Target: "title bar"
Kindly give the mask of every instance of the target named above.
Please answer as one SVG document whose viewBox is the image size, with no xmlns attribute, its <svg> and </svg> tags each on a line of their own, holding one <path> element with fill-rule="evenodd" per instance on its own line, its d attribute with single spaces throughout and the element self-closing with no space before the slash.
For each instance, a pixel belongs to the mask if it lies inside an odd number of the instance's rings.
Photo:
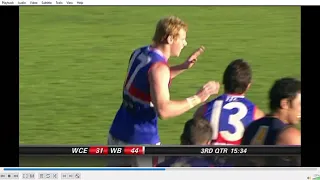
<svg viewBox="0 0 320 180">
<path fill-rule="evenodd" d="M 260 5 L 278 5 L 276 6 L 283 5 L 298 5 L 296 6 L 305 5 L 320 5 L 320 1 L 314 0 L 298 0 L 294 1 L 286 0 L 261 0 L 257 1 L 251 0 L 244 0 L 240 1 L 236 0 L 222 0 L 218 1 L 204 0 L 191 1 L 183 0 L 176 0 L 174 1 L 170 0 L 152 1 L 136 0 L 134 1 L 126 0 L 108 1 L 102 0 L 42 0 L 1 0 L 0 6 L 6 6 L 25 6 L 29 5 L 33 6 L 54 5 L 64 6 L 87 5 Z"/>
</svg>

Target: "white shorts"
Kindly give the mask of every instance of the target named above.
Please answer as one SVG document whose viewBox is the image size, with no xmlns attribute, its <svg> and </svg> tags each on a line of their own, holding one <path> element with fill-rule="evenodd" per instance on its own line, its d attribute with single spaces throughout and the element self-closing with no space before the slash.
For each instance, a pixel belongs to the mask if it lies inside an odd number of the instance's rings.
<svg viewBox="0 0 320 180">
<path fill-rule="evenodd" d="M 159 157 L 143 156 L 140 155 L 136 156 L 125 156 L 127 157 L 121 156 L 113 156 L 108 157 L 107 167 L 127 167 L 129 166 L 134 167 L 153 167 L 157 165 L 159 163 L 163 161 L 164 161 L 164 157 Z M 133 145 L 122 141 L 115 138 L 110 134 L 109 133 L 107 145 L 118 145 L 120 146 Z M 159 145 L 161 144 L 160 142 L 155 145 Z"/>
</svg>

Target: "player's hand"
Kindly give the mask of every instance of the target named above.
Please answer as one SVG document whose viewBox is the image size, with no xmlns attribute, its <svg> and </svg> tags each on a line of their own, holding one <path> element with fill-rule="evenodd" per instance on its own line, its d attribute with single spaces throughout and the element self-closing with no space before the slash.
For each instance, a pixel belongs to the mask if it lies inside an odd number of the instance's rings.
<svg viewBox="0 0 320 180">
<path fill-rule="evenodd" d="M 219 92 L 220 86 L 219 82 L 214 81 L 210 81 L 204 85 L 197 93 L 196 95 L 200 98 L 201 102 L 205 102 L 211 95 L 218 94 Z"/>
<path fill-rule="evenodd" d="M 184 69 L 188 69 L 190 68 L 197 62 L 198 58 L 204 51 L 205 50 L 204 46 L 202 46 L 199 48 L 191 54 L 183 64 L 183 66 L 186 68 Z"/>
</svg>

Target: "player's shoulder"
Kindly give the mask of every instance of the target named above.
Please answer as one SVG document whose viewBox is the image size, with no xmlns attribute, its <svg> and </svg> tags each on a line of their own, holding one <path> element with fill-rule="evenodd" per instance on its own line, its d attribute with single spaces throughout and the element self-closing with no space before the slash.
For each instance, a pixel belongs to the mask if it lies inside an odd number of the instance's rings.
<svg viewBox="0 0 320 180">
<path fill-rule="evenodd" d="M 269 125 L 273 124 L 274 118 L 268 116 L 264 116 L 260 118 L 255 121 L 254 121 L 249 125 L 267 125 L 271 124 Z"/>
<path fill-rule="evenodd" d="M 240 96 L 233 96 L 238 99 L 239 102 L 241 102 L 247 106 L 247 107 L 251 108 L 255 108 L 256 107 L 255 103 L 253 103 L 250 99 L 243 95 L 238 95 Z"/>
<path fill-rule="evenodd" d="M 143 46 L 137 49 L 137 50 L 146 54 L 151 60 L 152 61 L 165 61 L 164 57 L 161 54 L 161 52 L 155 50 L 149 45 L 145 45 L 147 46 Z"/>
<path fill-rule="evenodd" d="M 134 55 L 134 53 L 139 53 L 146 52 L 147 49 L 148 51 L 148 46 L 141 46 L 137 48 L 136 48 L 132 51 Z"/>
<path fill-rule="evenodd" d="M 272 125 L 272 120 L 268 117 L 265 116 L 261 118 L 251 122 L 248 126 L 247 125 L 246 131 L 254 131 L 258 129 L 262 126 L 268 126 L 268 127 Z"/>
<path fill-rule="evenodd" d="M 277 140 L 277 144 L 280 145 L 301 145 L 301 131 L 295 127 L 293 126 L 288 126 L 282 130 L 278 135 Z"/>
<path fill-rule="evenodd" d="M 146 46 L 141 46 L 133 50 L 134 53 L 143 53 L 149 56 L 153 56 L 154 52 L 153 54 L 153 51 L 151 51 L 150 45 L 144 45 Z"/>
<path fill-rule="evenodd" d="M 265 116 L 265 121 L 269 123 L 274 129 L 285 129 L 283 128 L 289 127 L 288 124 L 285 123 L 279 119 L 274 117 Z"/>
<path fill-rule="evenodd" d="M 287 126 L 282 132 L 283 134 L 296 135 L 300 136 L 301 135 L 301 131 L 297 128 L 293 126 Z"/>
<path fill-rule="evenodd" d="M 225 94 L 222 94 L 213 99 L 207 102 L 206 105 L 213 105 L 214 103 L 215 102 L 220 100 L 221 101 L 225 101 Z"/>
<path fill-rule="evenodd" d="M 224 94 L 220 95 L 217 97 L 207 102 L 198 109 L 199 112 L 200 110 L 203 115 L 204 113 L 204 117 L 205 116 L 212 111 L 213 107 L 215 103 L 216 102 L 218 101 L 223 103 L 225 98 L 224 99 Z"/>
<path fill-rule="evenodd" d="M 170 75 L 170 70 L 168 65 L 164 63 L 160 62 L 156 62 L 158 63 L 153 63 L 149 68 L 148 73 L 155 74 L 156 74 L 162 77 L 162 75 L 166 74 Z"/>
<path fill-rule="evenodd" d="M 282 129 L 287 125 L 285 124 L 280 120 L 274 117 L 270 116 L 266 115 L 268 116 L 265 116 L 252 122 L 248 127 L 253 127 L 268 126 L 269 128 L 270 130 L 270 128 L 275 130 L 279 129 Z"/>
</svg>

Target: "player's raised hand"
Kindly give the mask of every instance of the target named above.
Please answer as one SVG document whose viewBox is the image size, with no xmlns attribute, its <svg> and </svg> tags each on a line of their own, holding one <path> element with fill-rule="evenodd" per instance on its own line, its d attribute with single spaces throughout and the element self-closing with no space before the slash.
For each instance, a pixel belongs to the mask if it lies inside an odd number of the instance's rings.
<svg viewBox="0 0 320 180">
<path fill-rule="evenodd" d="M 201 102 L 205 102 L 211 95 L 218 94 L 219 92 L 220 86 L 219 82 L 214 81 L 210 81 L 208 82 L 198 91 L 196 95 L 201 99 Z"/>
<path fill-rule="evenodd" d="M 202 46 L 200 47 L 190 55 L 184 63 L 185 68 L 188 69 L 192 67 L 197 61 L 199 56 L 203 53 L 205 49 L 204 46 Z"/>
</svg>

